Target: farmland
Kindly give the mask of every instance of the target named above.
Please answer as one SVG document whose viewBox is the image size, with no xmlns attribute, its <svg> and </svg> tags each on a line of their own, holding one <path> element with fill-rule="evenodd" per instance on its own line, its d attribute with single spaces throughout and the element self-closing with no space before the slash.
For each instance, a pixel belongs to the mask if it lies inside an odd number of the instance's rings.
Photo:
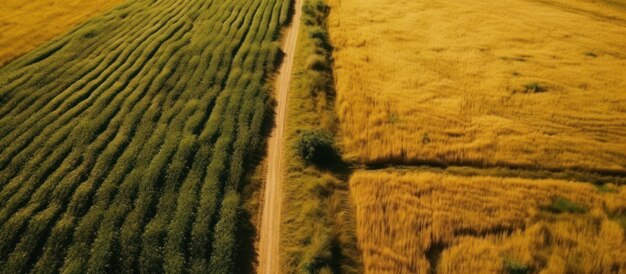
<svg viewBox="0 0 626 274">
<path fill-rule="evenodd" d="M 353 208 L 345 204 L 338 215 L 355 222 L 356 240 L 364 273 L 621 273 L 626 271 L 626 96 L 626 43 L 626 3 L 619 1 L 556 0 L 452 1 L 329 0 L 330 8 L 327 25 L 333 50 L 333 85 L 336 95 L 323 98 L 317 106 L 333 105 L 338 123 L 316 125 L 334 132 L 342 158 L 351 166 L 345 177 L 331 177 L 310 167 L 301 171 L 297 180 L 313 176 L 331 186 L 339 186 L 347 179 Z"/>
<path fill-rule="evenodd" d="M 359 0 L 92 0 L 4 0 L 0 6 L 0 273 L 526 273 L 626 273 L 626 0 Z"/>
<path fill-rule="evenodd" d="M 336 109 L 340 124 L 341 144 L 346 158 L 352 161 L 371 164 L 379 163 L 491 166 L 557 170 L 571 169 L 626 174 L 626 74 L 622 72 L 626 66 L 626 11 L 623 1 L 545 1 L 523 0 L 491 1 L 435 1 L 343 0 L 331 2 L 329 29 L 334 47 L 337 104 Z"/>
<path fill-rule="evenodd" d="M 90 1 L 84 0 L 40 0 L 36 1 L 14 0 L 3 0 L 0 6 L 0 67 L 19 56 L 32 50 L 48 41 L 69 30 L 87 19 L 111 8 L 122 2 L 122 0 L 95 0 Z"/>
<path fill-rule="evenodd" d="M 19 58 L 0 69 L 0 268 L 3 272 L 14 273 L 29 271 L 38 273 L 167 272 L 177 273 L 190 272 L 236 273 L 240 264 L 235 264 L 242 238 L 238 237 L 241 200 L 240 192 L 250 169 L 256 162 L 264 143 L 263 129 L 271 106 L 266 80 L 275 69 L 279 59 L 279 28 L 288 22 L 289 2 L 272 0 L 204 1 L 163 1 L 139 0 L 128 2 L 88 21 L 69 33 Z"/>
<path fill-rule="evenodd" d="M 435 268 L 437 273 L 527 273 L 512 271 L 521 268 L 536 274 L 544 270 L 549 273 L 619 273 L 626 269 L 626 241 L 624 237 L 626 209 L 626 187 L 611 186 L 602 191 L 589 184 L 558 180 L 531 180 L 514 178 L 506 179 L 494 177 L 465 177 L 427 172 L 405 173 L 382 171 L 362 171 L 354 174 L 350 181 L 352 195 L 356 205 L 357 229 L 366 272 L 371 273 L 428 273 Z"/>
</svg>

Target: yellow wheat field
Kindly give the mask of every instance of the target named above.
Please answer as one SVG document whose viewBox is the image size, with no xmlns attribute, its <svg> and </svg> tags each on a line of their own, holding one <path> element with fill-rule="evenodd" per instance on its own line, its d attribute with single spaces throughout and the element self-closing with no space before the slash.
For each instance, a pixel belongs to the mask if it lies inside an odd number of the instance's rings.
<svg viewBox="0 0 626 274">
<path fill-rule="evenodd" d="M 562 169 L 568 168 L 626 173 L 626 4 L 616 1 L 556 0 L 333 0 L 329 27 L 334 45 L 338 116 L 341 123 L 342 145 L 346 157 L 350 160 L 363 162 L 434 163 L 511 166 L 533 168 Z"/>
<path fill-rule="evenodd" d="M 357 230 L 359 246 L 362 251 L 366 273 L 428 273 L 434 263 L 438 273 L 501 273 L 518 265 L 523 266 L 535 273 L 624 273 L 626 269 L 626 245 L 623 228 L 612 217 L 626 214 L 626 187 L 613 187 L 613 192 L 602 193 L 590 184 L 554 180 L 506 179 L 491 177 L 462 177 L 428 172 L 399 174 L 382 171 L 361 171 L 354 174 L 350 181 L 351 193 L 356 206 Z M 553 213 L 544 209 L 558 198 L 575 202 L 589 209 L 587 213 Z"/>
<path fill-rule="evenodd" d="M 115 6 L 123 0 L 2 0 L 0 3 L 0 66 L 31 50 L 57 36 L 67 31 L 74 26 L 94 15 Z"/>
</svg>

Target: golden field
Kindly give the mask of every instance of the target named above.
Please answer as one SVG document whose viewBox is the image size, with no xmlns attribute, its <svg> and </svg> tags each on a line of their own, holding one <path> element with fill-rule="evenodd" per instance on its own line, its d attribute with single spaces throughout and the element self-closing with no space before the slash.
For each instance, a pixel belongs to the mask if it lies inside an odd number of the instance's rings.
<svg viewBox="0 0 626 274">
<path fill-rule="evenodd" d="M 0 67 L 19 56 L 60 35 L 88 18 L 112 7 L 113 7 L 124 0 L 39 0 L 35 1 L 23 0 L 3 0 L 0 6 Z"/>
<path fill-rule="evenodd" d="M 626 5 L 622 1 L 508 0 L 502 1 L 480 0 L 403 0 L 332 0 L 329 28 L 334 47 L 337 105 L 344 155 L 348 160 L 369 163 L 418 163 L 484 166 L 504 166 L 560 170 L 573 169 L 626 174 L 626 33 Z"/>
<path fill-rule="evenodd" d="M 357 232 L 366 273 L 429 273 L 434 264 L 438 273 L 501 273 L 505 270 L 525 269 L 534 273 L 624 273 L 626 269 L 626 242 L 624 238 L 624 229 L 615 218 L 626 214 L 626 187 L 611 186 L 601 191 L 589 184 L 555 180 L 534 180 L 513 178 L 505 179 L 493 177 L 466 177 L 427 172 L 417 173 L 407 173 L 376 171 L 361 171 L 354 174 L 350 181 L 352 196 L 356 206 Z M 568 208 L 561 212 L 553 209 Z M 561 200 L 565 205 L 557 204 Z"/>
</svg>

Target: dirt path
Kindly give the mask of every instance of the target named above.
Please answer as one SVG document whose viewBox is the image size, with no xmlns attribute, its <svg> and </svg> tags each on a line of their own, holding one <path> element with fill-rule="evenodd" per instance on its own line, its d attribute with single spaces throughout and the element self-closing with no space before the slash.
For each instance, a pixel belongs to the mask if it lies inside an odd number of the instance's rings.
<svg viewBox="0 0 626 274">
<path fill-rule="evenodd" d="M 279 70 L 276 82 L 276 96 L 277 104 L 275 120 L 276 124 L 269 139 L 268 154 L 267 153 L 268 164 L 265 185 L 263 210 L 260 230 L 259 253 L 259 262 L 258 273 L 263 274 L 272 274 L 279 273 L 279 245 L 281 206 L 282 201 L 281 196 L 281 184 L 283 180 L 283 160 L 284 136 L 287 96 L 290 87 L 293 61 L 299 29 L 301 10 L 301 4 L 302 0 L 295 0 L 295 11 L 292 21 L 292 26 L 289 28 L 283 45 L 284 59 Z"/>
</svg>

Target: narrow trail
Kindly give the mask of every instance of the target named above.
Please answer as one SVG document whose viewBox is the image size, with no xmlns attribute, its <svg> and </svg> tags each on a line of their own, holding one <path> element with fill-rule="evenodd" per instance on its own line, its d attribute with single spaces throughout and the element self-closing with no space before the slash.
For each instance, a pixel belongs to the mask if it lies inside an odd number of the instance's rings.
<svg viewBox="0 0 626 274">
<path fill-rule="evenodd" d="M 268 151 L 267 155 L 268 163 L 265 184 L 262 217 L 260 229 L 258 274 L 272 274 L 279 273 L 279 246 L 281 205 L 282 201 L 281 184 L 283 180 L 283 160 L 284 138 L 287 97 L 291 82 L 292 68 L 300 22 L 302 0 L 295 0 L 295 11 L 292 20 L 292 24 L 287 31 L 286 38 L 283 45 L 284 58 L 278 72 L 278 76 L 276 82 L 276 98 L 277 104 L 275 120 L 275 125 L 268 142 Z"/>
</svg>

